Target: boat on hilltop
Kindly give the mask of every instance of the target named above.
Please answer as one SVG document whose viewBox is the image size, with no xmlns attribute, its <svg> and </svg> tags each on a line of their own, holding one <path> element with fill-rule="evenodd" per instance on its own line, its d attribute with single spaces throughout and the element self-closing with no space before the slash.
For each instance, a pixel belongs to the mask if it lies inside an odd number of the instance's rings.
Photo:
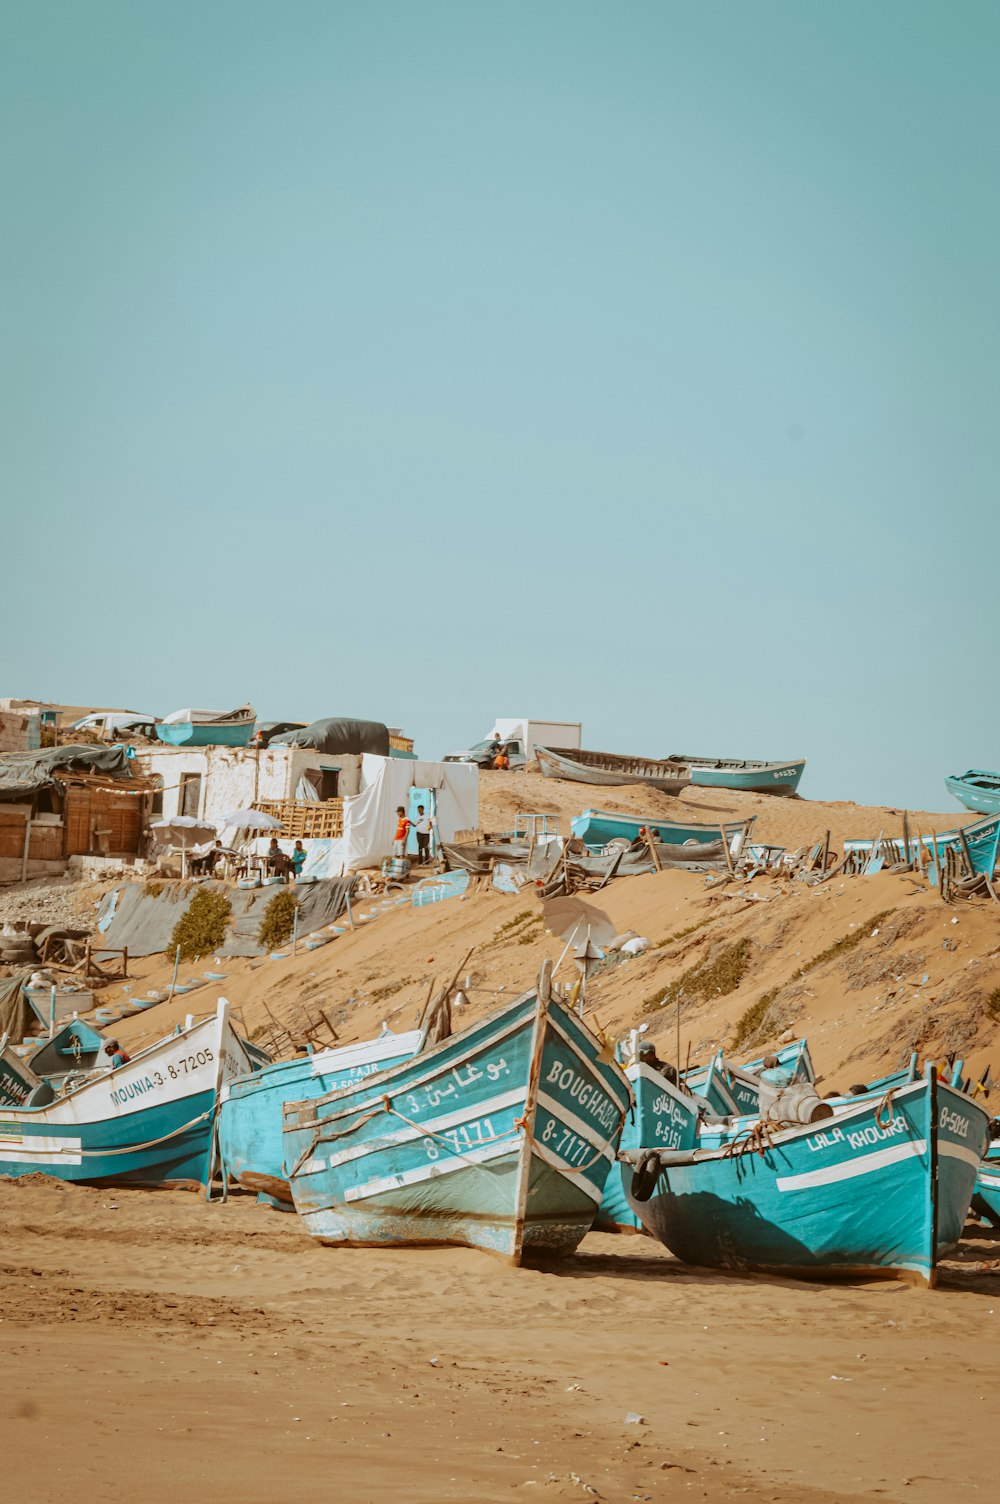
<svg viewBox="0 0 1000 1504">
<path fill-rule="evenodd" d="M 748 834 L 757 816 L 752 816 L 748 820 L 723 824 L 685 823 L 653 816 L 631 816 L 589 808 L 571 820 L 572 836 L 582 840 L 590 849 L 601 850 L 612 840 L 636 841 L 642 828 L 655 833 L 655 837 L 668 846 L 682 846 L 689 842 L 697 844 L 714 843 L 720 839 L 720 832 L 724 832 L 732 854 L 736 852 L 745 830 Z"/>
<path fill-rule="evenodd" d="M 568 748 L 549 748 L 536 745 L 535 752 L 543 776 L 588 784 L 615 786 L 646 784 L 668 794 L 678 794 L 692 782 L 687 767 L 667 759 L 661 760 Z"/>
<path fill-rule="evenodd" d="M 312 1234 L 324 1243 L 374 1245 L 463 1244 L 503 1255 L 517 1265 L 526 1259 L 570 1254 L 593 1225 L 631 1101 L 629 1085 L 608 1048 L 551 993 L 551 964 L 544 964 L 537 987 L 422 1054 L 351 1087 L 309 1101 L 287 1104 L 284 1111 L 285 1159 L 295 1206 Z"/>
<path fill-rule="evenodd" d="M 967 809 L 989 815 L 1000 815 L 1000 772 L 971 769 L 961 775 L 949 775 L 944 780 L 947 790 Z"/>
<path fill-rule="evenodd" d="M 248 744 L 256 723 L 256 711 L 250 704 L 245 705 L 229 713 L 190 709 L 185 709 L 174 712 L 156 725 L 156 737 L 169 745 L 197 747 L 218 745 L 242 748 Z"/>
<path fill-rule="evenodd" d="M 944 860 L 948 848 L 953 848 L 964 856 L 966 852 L 974 872 L 991 876 L 995 867 L 1000 839 L 1000 814 L 973 822 L 964 827 L 904 841 L 890 837 L 860 840 L 852 839 L 843 842 L 845 855 L 853 855 L 863 861 L 867 855 L 868 860 L 863 869 L 868 875 L 882 869 L 886 861 L 916 861 L 922 857 L 932 863 L 931 882 L 937 882 L 936 870 Z"/>
<path fill-rule="evenodd" d="M 806 759 L 795 759 L 782 762 L 724 758 L 717 759 L 673 753 L 668 761 L 688 767 L 691 785 L 698 787 L 711 787 L 748 792 L 787 796 L 795 793 L 806 765 Z"/>
</svg>

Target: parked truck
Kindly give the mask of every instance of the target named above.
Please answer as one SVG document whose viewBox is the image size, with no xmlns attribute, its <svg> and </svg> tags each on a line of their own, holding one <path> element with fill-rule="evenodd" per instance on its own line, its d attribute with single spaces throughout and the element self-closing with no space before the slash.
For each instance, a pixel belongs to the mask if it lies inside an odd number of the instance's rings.
<svg viewBox="0 0 1000 1504">
<path fill-rule="evenodd" d="M 481 767 L 488 767 L 492 760 L 490 749 L 496 737 L 505 748 L 513 769 L 522 768 L 534 759 L 536 745 L 578 750 L 581 745 L 582 723 L 549 722 L 524 718 L 499 718 L 494 721 L 491 733 L 467 748 L 445 755 L 444 761 L 474 762 Z"/>
</svg>

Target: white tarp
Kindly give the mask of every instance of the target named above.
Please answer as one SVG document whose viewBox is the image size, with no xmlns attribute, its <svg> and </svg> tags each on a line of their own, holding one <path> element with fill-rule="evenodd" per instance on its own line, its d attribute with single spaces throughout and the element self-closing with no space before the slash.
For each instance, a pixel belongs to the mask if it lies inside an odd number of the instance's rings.
<svg viewBox="0 0 1000 1504">
<path fill-rule="evenodd" d="M 396 810 L 401 804 L 409 814 L 411 788 L 432 790 L 435 796 L 438 840 L 451 842 L 457 830 L 477 827 L 478 821 L 478 769 L 474 764 L 428 762 L 419 760 L 386 758 L 364 753 L 361 767 L 362 793 L 344 800 L 346 864 L 351 869 L 374 865 L 391 853 L 397 819 Z"/>
</svg>

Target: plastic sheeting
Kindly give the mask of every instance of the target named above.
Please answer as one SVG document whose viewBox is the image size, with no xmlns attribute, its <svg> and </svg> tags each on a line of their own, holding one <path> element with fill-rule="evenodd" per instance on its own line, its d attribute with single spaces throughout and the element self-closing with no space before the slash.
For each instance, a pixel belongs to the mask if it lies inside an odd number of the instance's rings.
<svg viewBox="0 0 1000 1504">
<path fill-rule="evenodd" d="M 103 773 L 113 778 L 129 779 L 132 775 L 132 761 L 125 746 L 70 745 L 29 752 L 0 754 L 0 801 L 30 797 L 39 791 L 56 783 L 60 771 L 86 773 Z"/>
<path fill-rule="evenodd" d="M 438 840 L 449 843 L 459 829 L 474 828 L 478 822 L 478 768 L 472 764 L 431 762 L 365 755 L 362 759 L 362 793 L 345 799 L 345 861 L 348 868 L 355 869 L 373 865 L 391 853 L 397 820 L 396 809 L 400 805 L 409 811 L 410 789 L 415 788 L 430 791 L 434 798 Z"/>
<path fill-rule="evenodd" d="M 235 889 L 218 883 L 198 884 L 167 884 L 155 895 L 148 893 L 143 885 L 134 882 L 119 890 L 119 898 L 110 924 L 105 932 L 105 943 L 112 949 L 128 948 L 129 955 L 140 957 L 168 951 L 174 926 L 186 910 L 196 891 L 206 885 L 225 894 L 233 908 L 234 922 L 217 954 L 225 956 L 258 956 L 265 953 L 256 938 L 266 904 L 283 888 L 274 885 L 255 889 Z M 298 935 L 303 936 L 335 921 L 346 906 L 346 892 L 350 880 L 335 879 L 294 888 L 299 906 Z M 101 953 L 94 949 L 95 958 L 99 960 Z"/>
<path fill-rule="evenodd" d="M 346 754 L 358 755 L 367 753 L 385 757 L 390 755 L 389 731 L 383 723 L 347 718 L 326 718 L 314 722 L 305 728 L 274 737 L 269 745 L 288 745 L 312 749 L 327 755 Z"/>
</svg>

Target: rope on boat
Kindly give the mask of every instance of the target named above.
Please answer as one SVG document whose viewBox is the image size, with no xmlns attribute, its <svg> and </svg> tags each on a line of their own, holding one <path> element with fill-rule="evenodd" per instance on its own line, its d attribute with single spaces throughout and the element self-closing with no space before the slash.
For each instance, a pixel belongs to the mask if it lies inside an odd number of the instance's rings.
<svg viewBox="0 0 1000 1504">
<path fill-rule="evenodd" d="M 543 1153 L 545 1146 L 535 1137 L 531 1146 L 538 1152 L 541 1158 L 553 1168 L 564 1174 L 583 1174 L 593 1166 L 600 1158 L 604 1156 L 621 1133 L 628 1110 L 627 1106 L 619 1111 L 619 1120 L 609 1139 L 604 1143 L 584 1165 L 574 1167 L 556 1164 Z"/>
<path fill-rule="evenodd" d="M 61 1145 L 55 1150 L 43 1151 L 54 1155 L 67 1154 L 84 1157 L 110 1157 L 131 1154 L 161 1145 L 177 1137 L 210 1118 L 214 1112 L 213 1108 L 168 1134 L 154 1140 L 118 1148 L 89 1149 L 83 1148 L 74 1148 L 69 1145 Z"/>
<path fill-rule="evenodd" d="M 874 1119 L 876 1126 L 883 1131 L 887 1130 L 894 1120 L 894 1114 L 893 1095 L 896 1088 L 890 1087 L 876 1109 Z"/>
<path fill-rule="evenodd" d="M 350 1135 L 383 1112 L 396 1117 L 416 1132 L 443 1145 L 453 1157 L 486 1175 L 490 1173 L 456 1147 L 453 1141 L 407 1117 L 394 1107 L 389 1096 L 384 1094 L 379 1105 L 361 1116 L 347 1128 L 334 1133 L 324 1133 L 322 1125 L 317 1128 L 311 1140 L 288 1173 L 289 1179 L 295 1176 L 313 1153 L 321 1140 L 332 1141 Z M 556 1163 L 545 1153 L 538 1156 L 562 1174 L 583 1174 L 605 1155 L 620 1134 L 629 1108 L 620 1109 L 616 1127 L 609 1138 L 584 1165 L 576 1167 L 564 1166 Z M 526 1117 L 519 1117 L 514 1120 L 511 1128 L 485 1136 L 478 1142 L 483 1145 L 499 1141 L 526 1130 Z M 530 1147 L 538 1151 L 545 1147 L 533 1136 Z"/>
<path fill-rule="evenodd" d="M 747 1128 L 742 1130 L 725 1146 L 723 1157 L 727 1159 L 741 1158 L 748 1153 L 754 1153 L 763 1158 L 768 1150 L 772 1149 L 775 1135 L 791 1125 L 762 1119 Z"/>
</svg>

